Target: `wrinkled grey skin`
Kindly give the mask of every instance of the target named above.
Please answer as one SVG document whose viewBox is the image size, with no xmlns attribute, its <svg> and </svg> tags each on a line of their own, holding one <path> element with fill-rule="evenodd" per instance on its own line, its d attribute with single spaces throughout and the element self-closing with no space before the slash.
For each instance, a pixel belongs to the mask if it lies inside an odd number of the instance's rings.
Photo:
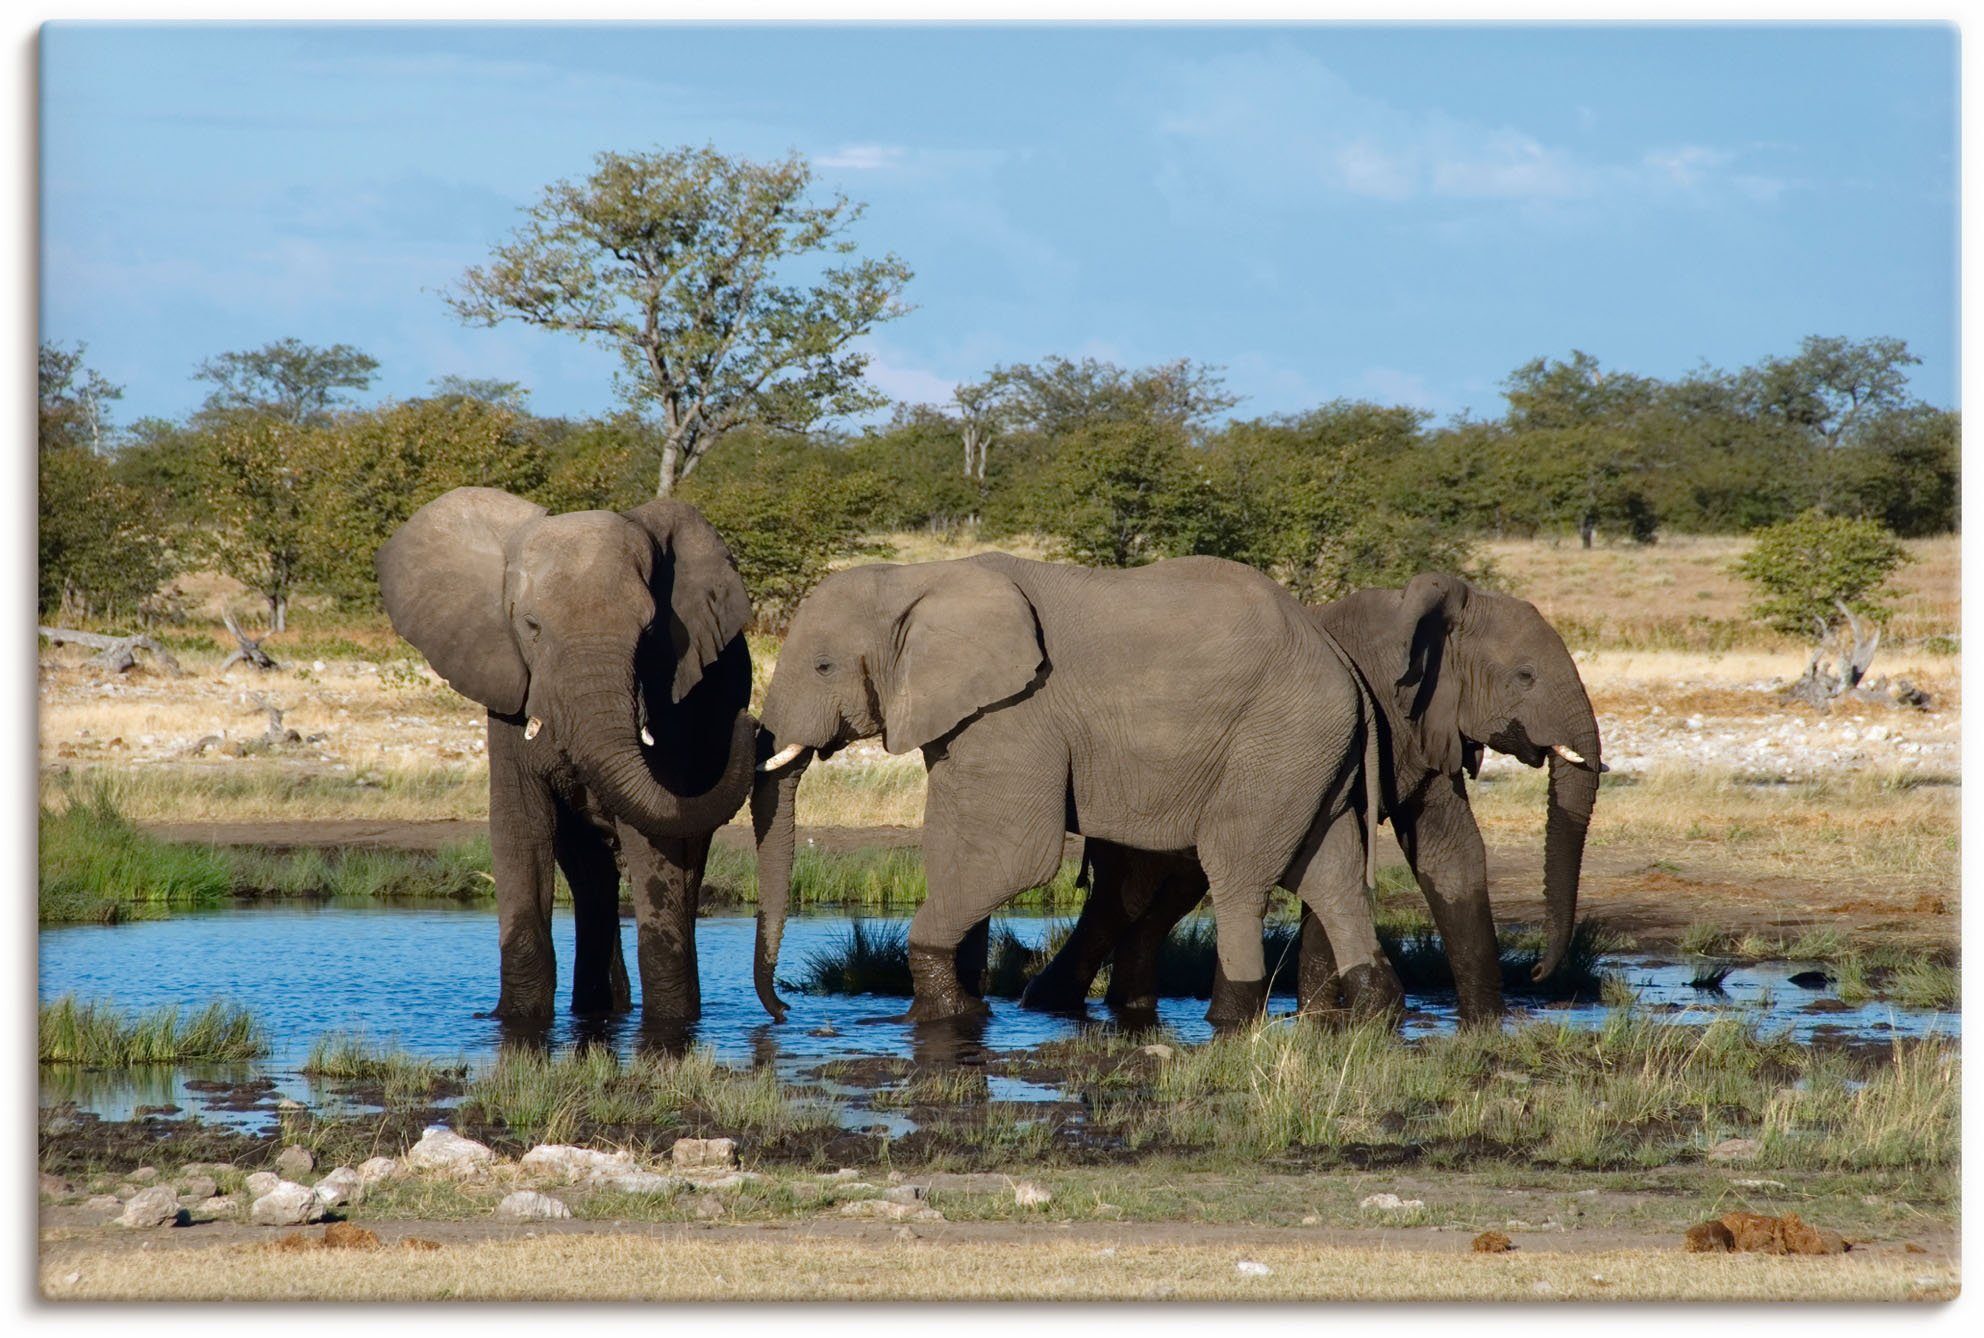
<svg viewBox="0 0 1984 1338">
<path fill-rule="evenodd" d="M 623 513 L 591 511 L 559 515 L 500 490 L 461 487 L 421 507 L 380 550 L 376 561 L 386 608 L 394 626 L 454 688 L 487 707 L 492 861 L 498 901 L 501 968 L 499 1017 L 540 1020 L 553 1012 L 555 962 L 549 927 L 556 866 L 572 889 L 576 930 L 573 1011 L 584 1015 L 629 1009 L 629 983 L 619 939 L 619 860 L 624 863 L 636 910 L 643 1013 L 649 1019 L 689 1019 L 700 1012 L 693 923 L 711 834 L 734 814 L 750 792 L 756 727 L 749 714 L 750 662 L 742 633 L 751 613 L 729 551 L 700 514 L 680 502 L 657 500 Z"/>
<path fill-rule="evenodd" d="M 773 984 L 791 874 L 794 793 L 807 759 L 878 734 L 892 754 L 922 748 L 928 775 L 923 851 L 930 894 L 909 929 L 915 1020 L 983 1012 L 976 981 L 982 923 L 999 904 L 1055 875 L 1067 830 L 1142 850 L 1193 850 L 1209 874 L 1224 982 L 1208 1013 L 1219 1026 L 1245 1022 L 1266 1000 L 1260 929 L 1270 888 L 1281 881 L 1328 919 L 1347 987 L 1364 1009 L 1396 1007 L 1401 991 L 1369 927 L 1336 919 L 1340 904 L 1363 904 L 1370 826 L 1364 777 L 1377 749 L 1372 709 L 1346 657 L 1283 589 L 1253 569 L 1214 558 L 1179 558 L 1128 571 L 1100 571 L 990 554 L 953 562 L 859 567 L 827 576 L 797 609 L 763 705 L 763 727 L 777 749 L 752 798 L 759 848 L 760 907 L 756 983 L 768 1012 L 784 1015 Z"/>
<path fill-rule="evenodd" d="M 1500 973 L 1488 896 L 1484 845 L 1468 801 L 1463 777 L 1476 773 L 1484 746 L 1551 771 L 1544 866 L 1549 943 L 1535 973 L 1540 980 L 1559 964 L 1573 930 L 1583 846 L 1603 765 L 1596 719 L 1573 660 L 1555 631 L 1527 601 L 1477 588 L 1459 577 L 1427 573 L 1400 590 L 1364 590 L 1313 612 L 1350 656 L 1378 701 L 1382 747 L 1382 802 L 1446 945 L 1464 1022 L 1489 1022 L 1501 1015 Z M 1154 1008 L 1156 951 L 1165 934 L 1204 895 L 1204 877 L 1190 862 L 1098 848 L 1088 852 L 1093 891 L 1067 944 L 1030 984 L 1023 1002 L 1032 1008 L 1079 1008 L 1098 968 L 1114 954 L 1108 1002 L 1125 1010 Z M 1328 1012 L 1335 992 L 1329 934 L 1304 908 L 1300 1000 L 1305 1011 Z M 1583 759 L 1580 764 L 1553 750 L 1560 746 Z"/>
</svg>

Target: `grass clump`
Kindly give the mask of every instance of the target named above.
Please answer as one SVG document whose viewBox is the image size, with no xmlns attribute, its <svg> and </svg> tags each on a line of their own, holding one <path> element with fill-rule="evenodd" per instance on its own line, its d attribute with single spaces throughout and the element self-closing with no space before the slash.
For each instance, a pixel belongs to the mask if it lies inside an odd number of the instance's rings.
<svg viewBox="0 0 1984 1338">
<path fill-rule="evenodd" d="M 468 1073 L 467 1061 L 441 1062 L 409 1054 L 395 1046 L 376 1046 L 360 1033 L 332 1031 L 318 1036 L 299 1071 L 311 1079 L 372 1084 L 382 1086 L 388 1106 L 397 1106 L 439 1095 L 454 1089 Z"/>
<path fill-rule="evenodd" d="M 1896 1043 L 1887 1061 L 1870 1065 L 1836 1052 L 1816 1052 L 1728 1017 L 1701 1027 L 1674 1024 L 1620 1008 L 1596 1029 L 1538 1023 L 1503 1031 L 1480 1029 L 1403 1044 L 1382 1025 L 1329 1028 L 1282 1020 L 1182 1051 L 1136 1085 L 1084 1082 L 1093 1130 L 1142 1147 L 1226 1148 L 1254 1157 L 1298 1155 L 1325 1162 L 1388 1153 L 1437 1165 L 1492 1160 L 1569 1168 L 1630 1169 L 1697 1160 L 1713 1143 L 1734 1135 L 1760 1138 L 1764 1163 L 1782 1169 L 1856 1169 L 1953 1166 L 1957 1141 L 1958 1050 L 1944 1039 Z"/>
<path fill-rule="evenodd" d="M 172 1063 L 220 1063 L 249 1061 L 269 1053 L 266 1034 L 247 1009 L 217 1000 L 182 1021 L 177 1006 L 169 1006 L 131 1018 L 108 1004 L 65 996 L 40 1008 L 38 1025 L 39 1063 L 108 1069 Z"/>
<path fill-rule="evenodd" d="M 163 913 L 165 908 L 222 904 L 231 890 L 231 874 L 224 857 L 210 848 L 161 842 L 146 836 L 121 816 L 106 790 L 98 788 L 86 797 L 72 791 L 60 807 L 43 804 L 38 812 L 39 878 L 38 918 L 41 923 L 111 923 Z"/>
<path fill-rule="evenodd" d="M 833 1126 L 831 1114 L 801 1105 L 784 1090 L 772 1069 L 735 1070 L 718 1062 L 710 1051 L 699 1047 L 679 1056 L 641 1055 L 623 1062 L 607 1047 L 591 1046 L 554 1056 L 533 1050 L 509 1049 L 470 1079 L 460 1107 L 464 1119 L 500 1125 L 524 1142 L 573 1142 L 611 1132 L 647 1142 L 655 1132 L 707 1128 L 737 1131 L 764 1138 Z"/>
<path fill-rule="evenodd" d="M 840 942 L 810 955 L 803 964 L 798 989 L 817 994 L 869 994 L 909 996 L 914 990 L 908 964 L 908 924 L 903 922 L 873 922 L 855 919 Z"/>
</svg>

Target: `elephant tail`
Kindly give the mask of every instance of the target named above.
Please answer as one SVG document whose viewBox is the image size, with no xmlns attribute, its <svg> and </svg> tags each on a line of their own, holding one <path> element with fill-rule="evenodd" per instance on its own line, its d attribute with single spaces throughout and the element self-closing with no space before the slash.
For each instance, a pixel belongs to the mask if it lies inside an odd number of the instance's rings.
<svg viewBox="0 0 1984 1338">
<path fill-rule="evenodd" d="M 1378 826 L 1382 817 L 1378 722 L 1374 701 L 1361 675 L 1353 672 L 1358 688 L 1364 740 L 1363 757 L 1363 795 L 1362 816 L 1365 845 L 1364 883 L 1367 891 L 1374 892 L 1377 885 L 1377 862 Z"/>
</svg>

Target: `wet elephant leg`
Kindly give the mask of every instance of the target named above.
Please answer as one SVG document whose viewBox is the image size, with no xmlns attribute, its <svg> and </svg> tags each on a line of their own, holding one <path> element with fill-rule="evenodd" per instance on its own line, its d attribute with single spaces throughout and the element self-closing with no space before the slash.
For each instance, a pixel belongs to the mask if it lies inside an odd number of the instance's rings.
<svg viewBox="0 0 1984 1338">
<path fill-rule="evenodd" d="M 550 1018 L 555 1008 L 556 964 L 551 935 L 551 917 L 555 878 L 554 847 L 557 824 L 555 800 L 547 784 L 524 764 L 522 727 L 491 715 L 488 722 L 492 872 L 498 904 L 500 968 L 500 993 L 495 1015 L 514 1020 Z"/>
<path fill-rule="evenodd" d="M 960 945 L 993 911 L 1021 892 L 1048 882 L 1060 868 L 1065 814 L 1062 786 L 1015 774 L 997 764 L 978 773 L 959 765 L 955 754 L 930 767 L 923 838 L 928 896 L 911 921 L 908 954 L 914 994 L 908 1017 L 920 1022 L 987 1011 L 983 1000 L 965 989 L 958 972 Z"/>
<path fill-rule="evenodd" d="M 1205 896 L 1208 884 L 1195 859 L 1164 855 L 1167 867 L 1142 912 L 1117 939 L 1106 1000 L 1112 1007 L 1129 1012 L 1146 1012 L 1154 1010 L 1168 983 L 1159 978 L 1164 944 L 1172 930 Z"/>
<path fill-rule="evenodd" d="M 1083 1008 L 1090 986 L 1132 918 L 1125 903 L 1127 866 L 1133 858 L 1132 853 L 1110 843 L 1091 840 L 1084 845 L 1090 892 L 1069 935 L 1052 960 L 1029 981 L 1019 1000 L 1023 1008 L 1041 1011 L 1073 1011 Z"/>
<path fill-rule="evenodd" d="M 1322 923 L 1308 905 L 1302 904 L 1299 922 L 1298 1013 L 1326 1022 L 1340 1021 L 1344 1016 L 1335 959 Z"/>
<path fill-rule="evenodd" d="M 1394 821 L 1403 850 L 1425 896 L 1446 953 L 1456 987 L 1460 1019 L 1464 1025 L 1496 1025 L 1503 1013 L 1499 951 L 1487 887 L 1485 846 L 1459 778 L 1437 778 L 1422 801 L 1405 809 Z"/>
<path fill-rule="evenodd" d="M 605 835 L 579 815 L 561 806 L 554 852 L 572 893 L 575 935 L 572 1011 L 583 1016 L 627 1011 L 631 1002 L 620 938 L 620 874 L 612 843 Z"/>
<path fill-rule="evenodd" d="M 1377 940 L 1364 883 L 1365 853 L 1363 829 L 1356 813 L 1340 811 L 1319 817 L 1320 836 L 1313 836 L 1285 879 L 1320 924 L 1349 1012 L 1353 1018 L 1396 1017 L 1403 1012 L 1403 992 L 1396 973 Z"/>
<path fill-rule="evenodd" d="M 972 997 L 983 999 L 986 991 L 989 948 L 990 918 L 986 917 L 971 928 L 960 942 L 956 951 L 956 967 L 961 988 Z"/>
<path fill-rule="evenodd" d="M 637 927 L 637 960 L 644 1022 L 687 1021 L 700 1017 L 700 987 L 696 945 L 696 918 L 711 836 L 707 835 L 651 841 L 622 824 L 620 832 Z"/>
</svg>

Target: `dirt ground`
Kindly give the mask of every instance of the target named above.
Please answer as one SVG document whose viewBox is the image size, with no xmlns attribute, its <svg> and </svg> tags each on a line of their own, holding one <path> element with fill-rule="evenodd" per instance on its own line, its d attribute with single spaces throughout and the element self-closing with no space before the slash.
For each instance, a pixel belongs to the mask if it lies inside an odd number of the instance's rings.
<svg viewBox="0 0 1984 1338">
<path fill-rule="evenodd" d="M 280 1252 L 266 1248 L 280 1231 L 220 1223 L 154 1233 L 45 1225 L 39 1273 L 42 1294 L 51 1299 L 812 1299 L 1477 1299 L 1542 1300 L 1727 1299 L 1949 1299 L 1959 1289 L 1955 1237 L 1858 1247 L 1845 1256 L 1817 1259 L 1685 1254 L 1674 1236 L 1624 1232 L 1513 1233 L 1514 1251 L 1491 1255 L 1473 1253 L 1466 1231 L 1267 1229 L 1186 1223 L 1128 1225 L 999 1222 L 676 1224 L 562 1221 L 519 1224 L 401 1220 L 377 1225 L 380 1250 Z M 405 1249 L 407 1236 L 433 1241 L 437 1250 Z"/>
<path fill-rule="evenodd" d="M 1844 934 L 1875 933 L 1886 939 L 1937 944 L 1953 943 L 1958 933 L 1955 899 L 1944 889 L 1766 876 L 1730 877 L 1715 847 L 1706 843 L 1698 853 L 1671 847 L 1593 847 L 1586 852 L 1580 894 L 1580 916 L 1597 919 L 1649 951 L 1669 946 L 1692 924 L 1711 923 L 1731 933 L 1793 938 L 1807 929 L 1832 928 Z M 275 848 L 362 847 L 430 851 L 486 835 L 485 821 L 386 822 L 359 820 L 144 824 L 148 832 L 166 840 Z M 1541 844 L 1526 842 L 1489 845 L 1490 893 L 1498 920 L 1539 923 L 1544 915 Z M 919 845 L 921 829 L 905 826 L 802 828 L 799 839 L 833 852 Z M 748 851 L 750 831 L 734 824 L 717 832 L 717 843 Z M 1403 857 L 1388 840 L 1380 862 L 1402 862 Z M 1068 859 L 1079 859 L 1080 837 L 1068 838 Z"/>
</svg>

